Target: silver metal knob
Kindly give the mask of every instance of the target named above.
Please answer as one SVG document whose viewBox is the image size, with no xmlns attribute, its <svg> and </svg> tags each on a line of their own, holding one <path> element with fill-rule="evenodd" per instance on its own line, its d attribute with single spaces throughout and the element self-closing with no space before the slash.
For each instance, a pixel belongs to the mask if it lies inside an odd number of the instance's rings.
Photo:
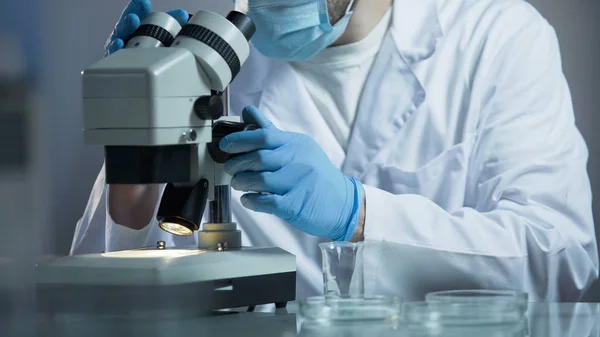
<svg viewBox="0 0 600 337">
<path fill-rule="evenodd" d="M 183 133 L 182 136 L 187 142 L 191 142 L 196 140 L 197 138 L 197 134 L 195 130 L 191 129 L 186 132 Z"/>
</svg>

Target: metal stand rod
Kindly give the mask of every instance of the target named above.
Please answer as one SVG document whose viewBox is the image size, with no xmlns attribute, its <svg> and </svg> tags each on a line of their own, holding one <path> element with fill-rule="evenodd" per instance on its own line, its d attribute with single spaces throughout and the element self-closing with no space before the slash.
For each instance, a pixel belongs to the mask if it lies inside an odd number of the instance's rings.
<svg viewBox="0 0 600 337">
<path fill-rule="evenodd" d="M 230 186 L 226 185 L 221 186 L 215 186 L 215 191 L 214 200 L 210 202 L 210 223 L 216 224 L 223 223 L 231 223 L 230 194 Z"/>
<path fill-rule="evenodd" d="M 214 200 L 210 202 L 210 223 L 216 224 L 223 223 L 231 223 L 230 196 L 230 187 L 223 185 L 221 186 L 215 186 Z M 224 110 L 223 111 L 223 116 L 228 116 L 229 112 L 229 90 L 227 87 L 222 94 L 222 98 Z"/>
<path fill-rule="evenodd" d="M 230 105 L 230 101 L 229 88 L 226 88 L 221 95 L 221 99 L 223 107 L 223 116 L 229 116 Z"/>
</svg>

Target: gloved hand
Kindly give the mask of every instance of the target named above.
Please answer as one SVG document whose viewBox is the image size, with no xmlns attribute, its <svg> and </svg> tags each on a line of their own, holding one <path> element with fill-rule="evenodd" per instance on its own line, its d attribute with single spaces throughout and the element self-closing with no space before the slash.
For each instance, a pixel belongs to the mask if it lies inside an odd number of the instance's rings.
<svg viewBox="0 0 600 337">
<path fill-rule="evenodd" d="M 243 111 L 244 121 L 258 125 L 261 129 L 236 133 L 226 136 L 220 143 L 220 148 L 226 152 L 239 155 L 226 162 L 224 171 L 233 176 L 231 185 L 235 190 L 257 192 L 244 194 L 241 199 L 243 206 L 254 211 L 272 214 L 283 219 L 298 229 L 312 235 L 331 238 L 336 241 L 348 241 L 352 237 L 357 226 L 363 191 L 361 183 L 344 175 L 340 170 L 335 167 L 317 143 L 307 135 L 279 130 L 254 107 L 250 106 Z"/>
<path fill-rule="evenodd" d="M 141 22 L 151 11 L 151 4 L 150 0 L 131 0 L 123 12 L 111 35 L 107 41 L 105 47 L 105 56 L 106 56 L 124 48 L 124 41 L 139 28 Z M 189 18 L 188 12 L 180 8 L 167 12 L 167 13 L 177 20 L 181 26 L 185 25 Z"/>
</svg>

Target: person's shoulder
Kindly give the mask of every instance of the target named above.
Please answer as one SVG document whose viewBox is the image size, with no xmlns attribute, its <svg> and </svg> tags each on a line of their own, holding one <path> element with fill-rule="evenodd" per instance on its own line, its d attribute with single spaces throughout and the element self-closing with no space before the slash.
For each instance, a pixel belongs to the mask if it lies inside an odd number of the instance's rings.
<svg viewBox="0 0 600 337">
<path fill-rule="evenodd" d="M 476 17 L 493 16 L 500 17 L 506 15 L 514 16 L 514 20 L 538 20 L 543 18 L 533 5 L 524 0 L 438 0 L 438 10 L 442 16 L 445 16 L 450 19 L 461 20 L 470 17 Z"/>
<path fill-rule="evenodd" d="M 479 33 L 482 38 L 484 34 L 498 33 L 506 36 L 510 36 L 515 34 L 522 30 L 534 27 L 541 29 L 550 25 L 536 8 L 528 2 L 523 0 L 439 0 L 439 12 L 440 22 L 444 30 L 450 32 L 456 29 L 463 29 L 467 28 L 471 31 Z"/>
<path fill-rule="evenodd" d="M 548 22 L 533 5 L 523 0 L 438 0 L 439 19 L 444 33 L 449 42 L 461 49 L 482 55 L 497 55 L 503 50 L 517 47 L 521 48 L 540 39 L 552 44 L 556 43 L 556 35 L 554 30 Z"/>
</svg>

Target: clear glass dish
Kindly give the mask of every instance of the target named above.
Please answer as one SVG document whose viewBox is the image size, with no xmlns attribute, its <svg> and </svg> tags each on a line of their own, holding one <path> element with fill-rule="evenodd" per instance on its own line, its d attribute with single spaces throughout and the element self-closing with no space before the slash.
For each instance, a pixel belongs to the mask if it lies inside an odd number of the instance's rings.
<svg viewBox="0 0 600 337">
<path fill-rule="evenodd" d="M 527 319 L 526 319 L 514 324 L 492 325 L 462 326 L 435 325 L 433 324 L 418 326 L 410 325 L 405 329 L 406 333 L 406 336 L 415 337 L 499 337 L 525 337 L 530 336 L 529 332 Z"/>
<path fill-rule="evenodd" d="M 426 295 L 425 300 L 428 303 L 460 303 L 477 305 L 476 304 L 486 305 L 491 304 L 499 310 L 501 306 L 506 311 L 513 310 L 519 312 L 525 312 L 528 307 L 528 297 L 527 293 L 508 290 L 452 290 L 450 291 L 445 291 L 433 292 Z"/>
<path fill-rule="evenodd" d="M 402 302 L 399 298 L 374 296 L 375 297 L 330 297 L 321 296 L 317 297 L 312 297 L 300 302 L 299 307 L 299 312 L 300 316 L 304 321 L 311 322 L 330 323 L 337 322 L 384 321 L 398 321 L 402 308 Z"/>
<path fill-rule="evenodd" d="M 430 327 L 451 326 L 487 326 L 515 324 L 525 319 L 525 311 L 522 305 L 516 303 L 500 302 L 426 302 L 414 302 L 412 303 L 406 303 L 403 307 L 403 313 L 404 321 L 409 325 L 413 325 Z"/>
<path fill-rule="evenodd" d="M 523 302 L 527 303 L 528 299 L 527 293 L 525 293 L 509 290 L 452 290 L 448 291 L 441 291 L 429 293 L 425 297 L 427 302 L 431 303 L 436 302 L 447 302 L 476 303 L 495 301 Z"/>
</svg>

